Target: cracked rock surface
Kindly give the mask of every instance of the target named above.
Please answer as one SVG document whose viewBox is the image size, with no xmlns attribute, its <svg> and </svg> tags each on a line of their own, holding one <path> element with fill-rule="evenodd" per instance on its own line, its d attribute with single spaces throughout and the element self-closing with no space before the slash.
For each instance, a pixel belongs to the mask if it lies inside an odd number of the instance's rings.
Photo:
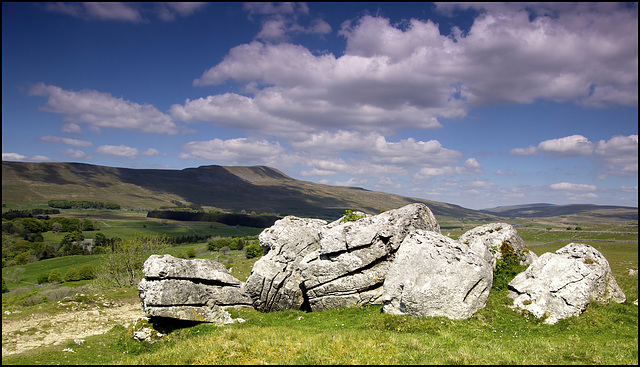
<svg viewBox="0 0 640 367">
<path fill-rule="evenodd" d="M 300 309 L 305 301 L 305 295 L 301 288 L 302 278 L 298 264 L 303 257 L 319 247 L 320 231 L 323 226 L 327 225 L 326 221 L 318 219 L 299 218 L 294 216 L 288 216 L 275 222 L 273 226 L 260 233 L 259 240 L 265 254 L 254 265 L 245 288 L 252 300 L 254 308 L 259 311 L 266 312 L 290 309 Z"/>
<path fill-rule="evenodd" d="M 439 233 L 427 231 L 416 231 L 405 238 L 396 255 L 395 261 L 391 264 L 384 283 L 383 312 L 391 314 L 424 317 L 443 316 L 453 319 L 467 319 L 480 309 L 485 308 L 493 280 L 492 265 L 484 259 L 483 255 L 475 252 L 466 244 L 455 241 Z"/>
<path fill-rule="evenodd" d="M 363 217 L 355 221 L 342 222 L 338 220 L 330 223 L 317 219 L 308 219 L 289 216 L 280 220 L 260 234 L 259 239 L 265 255 L 256 262 L 245 285 L 256 309 L 265 312 L 289 309 L 304 309 L 315 311 L 361 304 L 378 303 L 382 292 L 382 286 L 390 262 L 405 236 L 418 229 L 440 231 L 439 224 L 429 208 L 423 204 L 412 204 L 373 216 L 362 213 Z"/>
<path fill-rule="evenodd" d="M 307 291 L 310 309 L 314 311 L 365 304 L 380 304 L 383 290 L 383 285 L 389 266 L 393 261 L 400 245 L 407 235 L 418 230 L 440 232 L 439 224 L 430 209 L 424 204 L 414 203 L 373 216 L 368 216 L 352 222 L 334 222 L 323 229 L 320 234 L 319 248 L 305 256 L 299 264 L 303 280 L 303 286 Z"/>
<path fill-rule="evenodd" d="M 608 261 L 599 251 L 589 245 L 577 243 L 571 243 L 553 253 L 545 253 L 532 263 L 527 270 L 517 275 L 509 284 L 509 297 L 513 299 L 513 308 L 528 311 L 538 318 L 545 318 L 544 323 L 553 324 L 562 319 L 580 315 L 591 301 L 602 302 L 614 301 L 622 304 L 627 298 L 618 285 L 611 271 Z"/>
<path fill-rule="evenodd" d="M 233 322 L 230 315 L 223 309 L 229 307 L 251 307 L 252 301 L 244 289 L 244 283 L 233 277 L 223 265 L 212 260 L 200 259 L 188 260 L 176 258 L 170 255 L 152 255 L 145 261 L 143 271 L 145 278 L 140 281 L 138 288 L 142 311 L 147 315 L 180 319 L 185 320 L 210 322 L 221 325 Z"/>
</svg>

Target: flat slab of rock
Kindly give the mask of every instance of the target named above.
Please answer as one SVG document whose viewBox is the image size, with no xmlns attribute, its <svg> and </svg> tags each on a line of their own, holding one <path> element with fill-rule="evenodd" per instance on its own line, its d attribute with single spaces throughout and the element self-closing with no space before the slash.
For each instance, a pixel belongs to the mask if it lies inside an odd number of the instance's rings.
<svg viewBox="0 0 640 367">
<path fill-rule="evenodd" d="M 240 281 L 231 275 L 224 265 L 212 260 L 202 259 L 196 259 L 188 260 L 174 257 L 170 255 L 151 255 L 145 262 L 143 266 L 143 273 L 146 278 L 161 279 L 187 279 L 208 281 L 217 283 L 233 285 L 240 285 Z"/>
<path fill-rule="evenodd" d="M 611 301 L 622 303 L 627 299 L 618 285 L 611 271 L 608 261 L 599 251 L 589 245 L 577 243 L 571 243 L 553 253 L 546 253 L 542 255 L 525 271 L 517 275 L 508 285 L 510 290 L 509 296 L 513 299 L 513 308 L 519 310 L 526 310 L 538 318 L 545 318 L 544 323 L 553 324 L 561 319 L 580 315 L 591 301 L 606 302 Z"/>
<path fill-rule="evenodd" d="M 419 230 L 408 235 L 404 240 L 391 264 L 384 282 L 383 309 L 385 313 L 418 317 L 444 316 L 453 319 L 467 319 L 480 309 L 485 308 L 493 280 L 493 271 L 491 264 L 465 244 L 453 240 L 437 232 Z"/>
<path fill-rule="evenodd" d="M 221 325 L 228 323 L 230 317 L 224 308 L 229 307 L 251 307 L 252 301 L 244 289 L 244 283 L 233 277 L 223 265 L 212 260 L 201 259 L 187 260 L 174 257 L 170 255 L 151 255 L 145 262 L 143 268 L 144 278 L 138 283 L 138 288 L 142 311 L 148 315 L 173 318 L 185 320 L 211 322 Z"/>
</svg>

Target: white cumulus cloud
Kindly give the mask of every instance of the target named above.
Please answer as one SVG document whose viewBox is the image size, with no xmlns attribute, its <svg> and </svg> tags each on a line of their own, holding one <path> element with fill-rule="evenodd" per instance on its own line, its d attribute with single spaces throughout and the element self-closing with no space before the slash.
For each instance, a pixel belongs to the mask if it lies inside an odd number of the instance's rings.
<svg viewBox="0 0 640 367">
<path fill-rule="evenodd" d="M 241 138 L 225 140 L 217 139 L 206 141 L 193 141 L 182 145 L 182 152 L 179 158 L 186 159 L 190 158 L 208 161 L 214 164 L 230 164 L 235 165 L 254 164 L 275 165 L 284 151 L 279 142 L 271 142 L 264 139 L 257 139 Z"/>
<path fill-rule="evenodd" d="M 136 148 L 123 145 L 117 145 L 119 146 L 111 145 L 103 145 L 96 148 L 95 153 L 100 154 L 106 155 L 119 158 L 135 159 L 139 157 L 140 151 Z"/>
<path fill-rule="evenodd" d="M 587 156 L 593 153 L 594 145 L 585 137 L 581 135 L 573 135 L 567 137 L 543 141 L 538 146 L 538 151 L 546 152 L 556 157 L 583 156 Z"/>
<path fill-rule="evenodd" d="M 39 83 L 30 89 L 30 95 L 39 96 L 48 96 L 47 102 L 41 109 L 45 111 L 62 114 L 66 121 L 76 127 L 81 123 L 85 123 L 96 129 L 103 128 L 111 128 L 163 134 L 176 134 L 179 130 L 178 126 L 172 121 L 171 117 L 161 112 L 153 106 L 148 104 L 142 105 L 119 98 L 114 97 L 108 93 L 104 93 L 93 90 L 83 90 L 79 92 L 65 90 L 56 86 Z M 77 127 L 71 130 L 77 131 Z"/>
<path fill-rule="evenodd" d="M 628 136 L 616 136 L 607 141 L 601 139 L 598 143 L 595 150 L 595 154 L 604 161 L 604 164 L 607 168 L 607 175 L 626 176 L 637 176 L 638 172 L 638 135 L 630 135 Z"/>
<path fill-rule="evenodd" d="M 75 139 L 66 138 L 54 136 L 47 135 L 41 137 L 40 140 L 44 142 L 51 143 L 61 143 L 72 146 L 79 147 L 88 147 L 93 146 L 93 143 L 87 141 Z"/>
<path fill-rule="evenodd" d="M 302 46 L 289 43 L 265 43 L 256 41 L 234 47 L 221 62 L 204 72 L 193 85 L 217 85 L 229 80 L 243 83 L 256 111 L 268 119 L 275 118 L 320 130 L 339 127 L 363 131 L 409 128 L 431 129 L 441 127 L 440 118 L 463 118 L 471 108 L 501 104 L 529 104 L 541 99 L 592 106 L 637 105 L 637 12 L 630 11 L 625 4 L 605 5 L 566 4 L 556 8 L 543 4 L 485 6 L 467 33 L 455 28 L 452 34 L 440 34 L 438 25 L 430 20 L 414 19 L 394 25 L 386 17 L 366 15 L 344 23 L 338 33 L 346 39 L 346 50 L 340 57 L 329 53 L 317 54 Z M 297 12 L 291 5 L 247 5 L 251 14 L 293 14 Z M 286 33 L 286 22 L 270 18 L 270 33 L 274 38 Z M 563 151 L 544 145 L 538 148 L 557 154 L 584 154 L 583 146 L 577 146 L 578 151 Z M 519 148 L 512 154 L 529 154 L 532 150 Z M 256 124 L 246 119 L 243 125 Z"/>
<path fill-rule="evenodd" d="M 582 191 L 591 191 L 596 190 L 596 186 L 594 185 L 582 184 L 577 184 L 566 182 L 561 182 L 559 183 L 551 184 L 549 187 L 554 190 L 559 190 Z"/>
</svg>

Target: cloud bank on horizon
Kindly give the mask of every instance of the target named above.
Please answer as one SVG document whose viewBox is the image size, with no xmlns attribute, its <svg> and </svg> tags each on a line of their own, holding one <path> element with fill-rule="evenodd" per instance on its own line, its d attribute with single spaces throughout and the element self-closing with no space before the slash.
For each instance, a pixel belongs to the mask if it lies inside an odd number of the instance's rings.
<svg viewBox="0 0 640 367">
<path fill-rule="evenodd" d="M 443 3 L 427 4 L 359 3 L 355 4 L 297 3 L 78 3 L 3 4 L 3 160 L 34 161 L 80 161 L 95 164 L 141 168 L 182 168 L 200 165 L 269 165 L 294 177 L 329 184 L 354 186 L 457 204 L 474 209 L 536 202 L 579 203 L 637 206 L 638 148 L 638 4 L 602 3 Z"/>
</svg>

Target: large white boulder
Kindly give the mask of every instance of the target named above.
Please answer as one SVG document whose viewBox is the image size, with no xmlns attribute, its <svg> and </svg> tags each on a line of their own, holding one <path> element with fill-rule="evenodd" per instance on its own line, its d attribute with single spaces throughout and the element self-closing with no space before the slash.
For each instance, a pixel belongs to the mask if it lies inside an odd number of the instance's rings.
<svg viewBox="0 0 640 367">
<path fill-rule="evenodd" d="M 591 301 L 602 302 L 614 301 L 622 304 L 627 299 L 618 285 L 611 271 L 608 261 L 599 251 L 589 245 L 577 243 L 571 243 L 553 253 L 546 253 L 542 255 L 522 273 L 518 274 L 508 285 L 510 290 L 509 297 L 513 298 L 513 308 L 519 310 L 526 310 L 538 318 L 545 318 L 544 323 L 553 324 L 562 319 L 581 314 Z"/>
<path fill-rule="evenodd" d="M 505 223 L 491 223 L 476 227 L 466 232 L 458 238 L 458 242 L 469 245 L 474 251 L 482 255 L 487 261 L 491 262 L 493 268 L 495 269 L 497 264 L 497 259 L 503 258 L 503 251 L 513 251 L 518 257 L 522 265 L 530 265 L 537 257 L 537 255 L 525 248 L 525 243 L 512 225 Z"/>
<path fill-rule="evenodd" d="M 301 287 L 302 277 L 298 264 L 305 255 L 319 248 L 320 232 L 322 227 L 326 225 L 326 221 L 318 219 L 299 218 L 294 216 L 288 216 L 275 222 L 273 226 L 264 230 L 259 236 L 259 241 L 265 255 L 256 262 L 246 283 L 245 289 L 252 299 L 254 308 L 264 312 L 302 308 L 305 301 L 305 295 Z"/>
<path fill-rule="evenodd" d="M 492 266 L 482 255 L 477 253 L 467 245 L 435 232 L 419 230 L 408 235 L 401 244 L 394 261 L 390 265 L 384 284 L 383 305 L 383 313 L 424 317 L 443 316 L 453 319 L 467 319 L 480 309 L 485 308 L 493 280 Z"/>
<path fill-rule="evenodd" d="M 299 264 L 310 307 L 314 311 L 365 304 L 379 303 L 383 285 L 389 265 L 393 259 L 395 253 L 406 236 L 418 230 L 440 232 L 439 224 L 430 209 L 425 204 L 415 203 L 394 210 L 348 222 L 334 222 L 322 229 L 320 235 L 319 248 L 305 256 Z"/>
</svg>

